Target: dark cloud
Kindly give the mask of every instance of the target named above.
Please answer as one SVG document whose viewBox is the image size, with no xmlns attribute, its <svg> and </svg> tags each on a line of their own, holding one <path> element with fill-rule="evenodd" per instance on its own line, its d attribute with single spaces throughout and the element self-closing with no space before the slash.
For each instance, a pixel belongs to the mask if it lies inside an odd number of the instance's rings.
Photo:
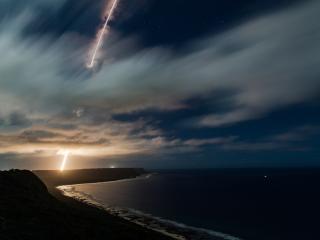
<svg viewBox="0 0 320 240">
<path fill-rule="evenodd" d="M 9 118 L 8 125 L 13 126 L 24 126 L 29 125 L 31 121 L 23 114 L 19 113 L 14 113 L 10 114 Z"/>
<path fill-rule="evenodd" d="M 306 125 L 308 126 L 303 126 L 293 129 L 290 131 L 277 135 L 273 137 L 273 140 L 277 141 L 292 142 L 302 142 L 307 139 L 320 134 L 320 127 L 318 126 L 310 126 Z"/>
<path fill-rule="evenodd" d="M 224 144 L 221 144 L 221 148 L 224 150 L 243 151 L 275 151 L 273 150 L 282 151 L 303 151 L 312 150 L 313 147 L 306 145 L 306 142 L 309 142 L 310 139 L 314 137 L 319 136 L 320 132 L 319 126 L 314 126 L 309 125 L 305 126 L 301 126 L 290 130 L 286 132 L 275 134 L 271 136 L 263 137 L 254 141 L 244 141 L 240 139 L 239 141 L 230 141 Z"/>
<path fill-rule="evenodd" d="M 11 113 L 7 116 L 2 117 L 4 118 L 0 118 L 0 128 L 7 129 L 11 129 L 24 128 L 32 125 L 32 121 L 24 114 L 19 112 L 14 112 L 12 113 Z"/>
</svg>

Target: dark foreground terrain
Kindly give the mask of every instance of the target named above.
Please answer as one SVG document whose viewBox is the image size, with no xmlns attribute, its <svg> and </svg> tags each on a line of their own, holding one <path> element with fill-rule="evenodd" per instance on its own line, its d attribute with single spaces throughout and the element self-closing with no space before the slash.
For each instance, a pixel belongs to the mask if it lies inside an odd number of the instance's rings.
<svg viewBox="0 0 320 240">
<path fill-rule="evenodd" d="M 135 239 L 139 240 L 146 239 L 166 239 L 168 238 L 155 232 L 150 231 L 136 225 L 112 216 L 99 209 L 63 196 L 53 189 L 56 183 L 69 184 L 76 179 L 71 177 L 77 175 L 76 172 L 67 172 L 65 176 L 65 182 L 56 179 L 58 172 L 38 172 L 43 178 L 46 183 L 46 185 L 33 173 L 29 171 L 15 170 L 9 171 L 0 171 L 0 240 L 31 239 L 55 239 L 53 240 L 64 239 L 74 240 L 83 239 Z M 118 178 L 133 177 L 138 175 L 142 172 L 137 171 L 123 170 L 123 172 L 115 172 L 104 179 L 100 170 L 100 174 L 96 173 L 95 176 L 101 180 L 114 180 Z M 78 174 L 84 182 L 88 172 L 84 170 Z M 51 194 L 49 193 L 47 185 L 50 189 Z M 79 179 L 74 183 L 80 183 Z"/>
</svg>

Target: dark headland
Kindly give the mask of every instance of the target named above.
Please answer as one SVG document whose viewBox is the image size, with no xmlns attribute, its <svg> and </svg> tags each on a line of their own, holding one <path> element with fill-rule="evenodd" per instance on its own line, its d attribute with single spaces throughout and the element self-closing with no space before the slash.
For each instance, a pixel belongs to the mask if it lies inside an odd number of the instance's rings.
<svg viewBox="0 0 320 240">
<path fill-rule="evenodd" d="M 165 236 L 116 217 L 110 215 L 106 212 L 100 209 L 64 196 L 55 188 L 57 185 L 86 183 L 117 180 L 127 178 L 133 178 L 145 173 L 143 169 L 89 169 L 91 170 L 52 171 L 32 171 L 22 170 L 0 171 L 0 240 L 31 239 L 55 239 L 53 240 L 64 239 L 74 240 L 83 239 L 89 240 L 102 239 L 135 239 L 139 240 L 146 239 L 170 239 Z"/>
<path fill-rule="evenodd" d="M 141 175 L 146 173 L 145 169 L 137 168 L 118 168 L 114 169 L 110 168 L 102 168 L 98 169 L 88 169 L 66 170 L 62 171 L 56 170 L 41 170 L 33 171 L 33 173 L 39 177 L 49 189 L 49 191 L 53 187 L 64 185 L 102 182 L 118 180 L 130 178 L 134 178 Z"/>
</svg>

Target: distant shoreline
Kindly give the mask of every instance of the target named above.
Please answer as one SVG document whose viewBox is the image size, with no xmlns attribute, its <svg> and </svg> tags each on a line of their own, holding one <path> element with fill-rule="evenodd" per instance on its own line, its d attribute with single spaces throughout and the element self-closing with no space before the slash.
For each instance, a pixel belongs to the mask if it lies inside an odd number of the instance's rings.
<svg viewBox="0 0 320 240">
<path fill-rule="evenodd" d="M 96 182 L 82 183 L 71 184 L 56 186 L 56 188 L 60 190 L 59 188 L 62 187 L 73 186 L 90 185 L 105 183 L 119 182 L 123 182 L 128 181 L 137 180 L 150 177 L 155 173 L 144 173 L 139 176 L 129 178 L 125 178 L 117 180 L 104 181 L 100 182 Z"/>
<path fill-rule="evenodd" d="M 45 183 L 48 188 L 52 188 L 58 186 L 65 185 L 69 185 L 89 183 L 105 182 L 124 179 L 137 177 L 148 172 L 141 168 L 118 168 L 114 169 L 108 168 L 98 168 L 96 169 L 86 169 L 66 170 L 62 171 L 56 170 L 39 170 L 31 171 L 37 176 Z"/>
</svg>

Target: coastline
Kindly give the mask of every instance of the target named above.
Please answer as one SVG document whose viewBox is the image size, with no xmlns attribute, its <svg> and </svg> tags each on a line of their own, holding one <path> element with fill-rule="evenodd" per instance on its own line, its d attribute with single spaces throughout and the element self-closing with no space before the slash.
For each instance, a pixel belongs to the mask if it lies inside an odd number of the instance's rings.
<svg viewBox="0 0 320 240">
<path fill-rule="evenodd" d="M 100 182 L 85 183 L 66 185 L 58 186 L 54 187 L 59 191 L 59 193 L 66 197 L 71 198 L 77 201 L 85 204 L 102 210 L 113 216 L 118 217 L 133 224 L 140 226 L 144 228 L 161 234 L 171 238 L 171 239 L 182 240 L 186 240 L 186 238 L 182 236 L 165 231 L 157 228 L 153 228 L 149 226 L 140 222 L 133 220 L 127 217 L 122 216 L 118 213 L 116 213 L 116 209 L 111 207 L 107 207 L 101 204 L 92 196 L 88 194 L 75 190 L 76 186 L 85 185 L 92 185 L 104 183 L 121 182 L 137 180 L 150 177 L 155 173 L 145 173 L 133 178 L 128 178 L 116 180 Z M 54 196 L 57 196 L 57 192 L 55 192 Z"/>
<path fill-rule="evenodd" d="M 69 185 L 58 186 L 57 188 L 64 196 L 75 199 L 75 200 L 98 208 L 105 211 L 112 216 L 119 217 L 127 221 L 140 226 L 147 229 L 160 233 L 169 237 L 173 239 L 180 240 L 185 240 L 189 239 L 198 240 L 242 240 L 242 239 L 226 234 L 206 229 L 189 226 L 175 221 L 165 219 L 133 209 L 127 208 L 122 208 L 115 206 L 111 206 L 102 204 L 96 199 L 92 196 L 84 192 L 79 191 L 75 188 L 80 185 L 88 185 L 108 183 L 123 181 L 133 181 L 146 178 L 152 177 L 153 174 L 144 174 L 137 177 L 111 181 L 92 183 L 75 184 Z"/>
<path fill-rule="evenodd" d="M 156 173 L 143 173 L 143 174 L 133 177 L 124 178 L 116 180 L 112 180 L 108 181 L 109 180 L 98 182 L 80 183 L 72 184 L 68 184 L 56 186 L 54 187 L 60 190 L 61 187 L 65 187 L 70 186 L 74 187 L 84 185 L 94 185 L 104 183 L 122 182 L 137 180 L 141 179 L 148 178 L 155 174 Z"/>
<path fill-rule="evenodd" d="M 91 182 L 78 183 L 65 185 L 56 186 L 56 185 L 46 181 L 45 182 L 46 185 L 50 194 L 60 201 L 65 203 L 74 205 L 75 203 L 83 208 L 89 208 L 97 210 L 102 211 L 106 214 L 126 222 L 131 225 L 144 229 L 162 237 L 154 239 L 166 239 L 187 240 L 184 238 L 159 230 L 151 228 L 146 225 L 143 225 L 138 223 L 122 217 L 116 214 L 114 214 L 97 201 L 95 201 L 93 197 L 87 194 L 80 192 L 74 191 L 75 187 L 80 185 L 108 183 L 129 181 L 136 180 L 144 178 L 148 178 L 155 173 L 147 173 L 144 169 L 141 173 L 139 172 L 136 176 L 120 177 L 119 179 Z M 118 169 L 113 169 L 114 172 Z"/>
</svg>

